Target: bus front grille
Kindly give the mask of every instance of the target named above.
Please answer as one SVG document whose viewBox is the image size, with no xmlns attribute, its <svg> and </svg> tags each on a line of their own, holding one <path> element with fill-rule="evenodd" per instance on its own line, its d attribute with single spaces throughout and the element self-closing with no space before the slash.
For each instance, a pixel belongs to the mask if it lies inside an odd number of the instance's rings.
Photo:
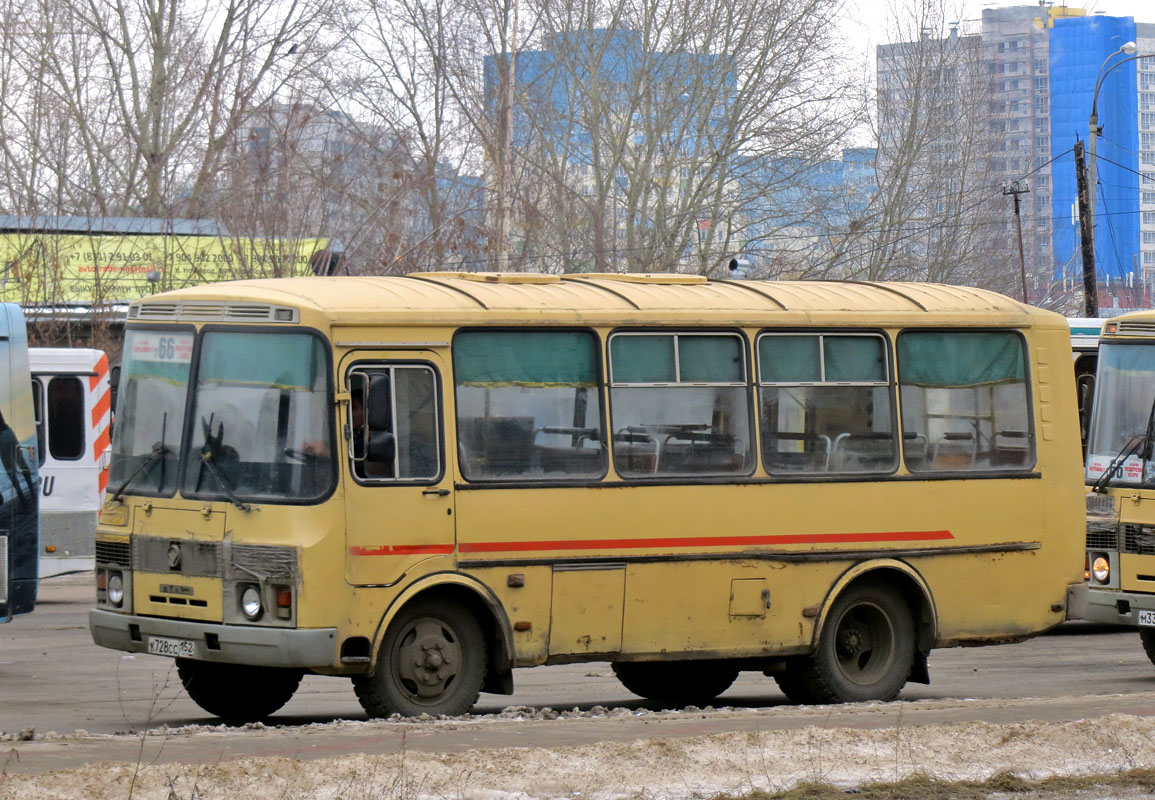
<svg viewBox="0 0 1155 800">
<path fill-rule="evenodd" d="M 1109 528 L 1096 528 L 1088 524 L 1086 535 L 1086 548 L 1090 550 L 1113 550 L 1118 548 L 1118 530 L 1116 525 Z"/>
<path fill-rule="evenodd" d="M 1127 524 L 1123 526 L 1124 540 L 1121 551 L 1125 553 L 1144 555 L 1155 555 L 1155 527 L 1142 525 Z"/>
<path fill-rule="evenodd" d="M 131 546 L 129 542 L 111 541 L 96 541 L 95 546 L 95 560 L 97 564 L 106 565 L 115 565 L 128 569 L 132 567 Z"/>
<path fill-rule="evenodd" d="M 220 577 L 222 570 L 222 543 L 137 535 L 133 537 L 135 569 L 149 572 L 170 573 L 193 577 Z"/>
</svg>

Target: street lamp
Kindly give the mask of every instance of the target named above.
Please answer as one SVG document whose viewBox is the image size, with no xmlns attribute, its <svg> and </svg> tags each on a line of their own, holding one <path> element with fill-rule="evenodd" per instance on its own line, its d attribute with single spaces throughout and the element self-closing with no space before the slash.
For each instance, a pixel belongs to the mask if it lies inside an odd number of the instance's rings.
<svg viewBox="0 0 1155 800">
<path fill-rule="evenodd" d="M 1089 119 L 1089 127 L 1088 148 L 1089 152 L 1088 175 L 1089 194 L 1088 203 L 1092 224 L 1091 229 L 1093 238 L 1093 224 L 1095 209 L 1097 178 L 1097 139 L 1101 132 L 1098 124 L 1097 107 L 1097 100 L 1103 81 L 1110 72 L 1123 64 L 1144 57 L 1134 55 L 1137 49 L 1136 42 L 1130 41 L 1123 44 L 1119 49 L 1107 56 L 1101 65 L 1094 89 L 1092 107 Z M 1108 64 L 1115 55 L 1124 54 L 1131 57 L 1118 60 L 1108 68 Z"/>
</svg>

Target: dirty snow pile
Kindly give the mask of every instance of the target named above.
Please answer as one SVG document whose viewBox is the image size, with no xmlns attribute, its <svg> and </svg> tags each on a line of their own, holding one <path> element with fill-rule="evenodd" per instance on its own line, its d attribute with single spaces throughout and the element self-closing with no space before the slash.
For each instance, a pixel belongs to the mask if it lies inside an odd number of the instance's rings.
<svg viewBox="0 0 1155 800">
<path fill-rule="evenodd" d="M 228 760 L 224 746 L 214 764 L 92 764 L 81 768 L 36 775 L 0 773 L 0 800 L 205 800 L 221 798 L 255 800 L 417 800 L 453 798 L 476 800 L 528 800 L 533 799 L 608 800 L 643 797 L 649 800 L 681 800 L 788 788 L 802 781 L 819 781 L 847 787 L 924 773 L 946 780 L 980 780 L 1005 770 L 1029 779 L 1060 775 L 1094 775 L 1155 766 L 1155 718 L 1115 715 L 1066 723 L 968 723 L 869 730 L 815 727 L 681 738 L 662 738 L 555 748 L 474 749 L 461 753 L 406 752 L 380 756 L 357 755 L 308 760 L 280 757 Z M 18 742 L 0 750 L 0 767 L 18 765 Z"/>
</svg>

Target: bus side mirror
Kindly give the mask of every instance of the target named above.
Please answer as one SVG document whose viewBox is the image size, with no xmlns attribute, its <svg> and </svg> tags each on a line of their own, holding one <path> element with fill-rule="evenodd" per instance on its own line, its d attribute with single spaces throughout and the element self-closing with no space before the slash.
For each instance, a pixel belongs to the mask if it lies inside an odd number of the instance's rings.
<svg viewBox="0 0 1155 800">
<path fill-rule="evenodd" d="M 121 365 L 115 365 L 110 368 L 109 373 L 110 401 L 111 407 L 115 412 L 121 373 Z"/>
</svg>

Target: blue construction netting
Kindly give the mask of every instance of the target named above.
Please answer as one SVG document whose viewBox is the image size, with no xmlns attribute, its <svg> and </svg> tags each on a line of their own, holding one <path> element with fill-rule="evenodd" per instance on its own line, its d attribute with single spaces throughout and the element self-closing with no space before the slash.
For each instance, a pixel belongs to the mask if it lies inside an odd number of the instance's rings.
<svg viewBox="0 0 1155 800">
<path fill-rule="evenodd" d="M 1140 270 L 1138 259 L 1140 234 L 1138 132 L 1139 98 L 1134 60 L 1112 69 L 1110 65 L 1127 58 L 1124 54 L 1114 55 L 1124 43 L 1136 41 L 1136 27 L 1132 17 L 1093 16 L 1056 19 L 1050 36 L 1049 65 L 1051 108 L 1051 155 L 1063 155 L 1052 164 L 1053 192 L 1052 205 L 1055 278 L 1080 276 L 1082 271 L 1076 199 L 1075 161 L 1069 152 L 1077 140 L 1087 141 L 1096 80 L 1107 58 L 1097 102 L 1098 121 L 1103 133 L 1098 140 L 1095 246 L 1096 271 L 1099 281 L 1125 281 Z"/>
</svg>

